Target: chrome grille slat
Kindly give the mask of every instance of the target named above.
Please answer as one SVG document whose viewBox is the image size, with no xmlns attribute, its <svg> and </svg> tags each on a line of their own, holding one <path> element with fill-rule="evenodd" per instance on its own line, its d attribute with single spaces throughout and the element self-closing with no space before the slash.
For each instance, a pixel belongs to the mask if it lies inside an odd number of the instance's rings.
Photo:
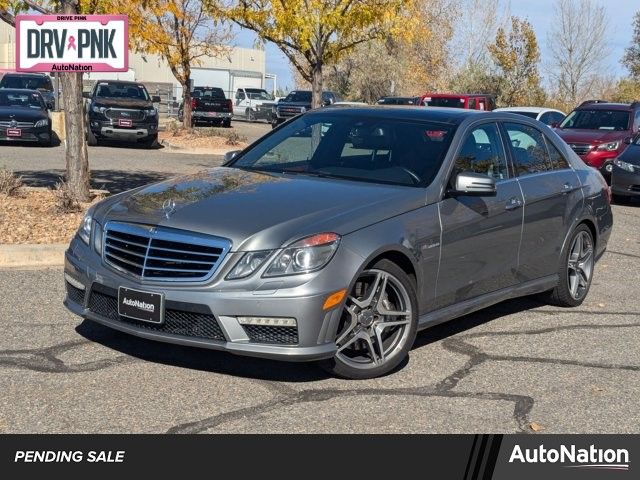
<svg viewBox="0 0 640 480">
<path fill-rule="evenodd" d="M 25 128 L 34 126 L 34 122 L 19 122 L 21 121 L 17 122 L 15 128 L 19 128 L 20 127 Z M 11 127 L 11 121 L 0 121 L 0 127 Z"/>
<path fill-rule="evenodd" d="M 133 275 L 143 280 L 158 281 L 204 281 L 213 274 L 231 247 L 230 241 L 226 239 L 162 227 L 112 222 L 108 222 L 104 230 L 103 245 L 104 245 L 103 258 L 106 263 L 119 270 Z"/>
</svg>

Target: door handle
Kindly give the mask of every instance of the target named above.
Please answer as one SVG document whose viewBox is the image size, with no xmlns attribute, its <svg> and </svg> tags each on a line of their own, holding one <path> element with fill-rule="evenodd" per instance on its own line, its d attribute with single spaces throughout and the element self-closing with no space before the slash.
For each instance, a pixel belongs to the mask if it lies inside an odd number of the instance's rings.
<svg viewBox="0 0 640 480">
<path fill-rule="evenodd" d="M 506 210 L 514 210 L 519 208 L 522 207 L 523 203 L 519 198 L 513 197 L 507 202 L 507 203 L 505 207 Z"/>
<path fill-rule="evenodd" d="M 565 182 L 562 187 L 563 189 L 563 193 L 567 193 L 573 190 L 573 189 L 572 185 L 568 182 Z"/>
</svg>

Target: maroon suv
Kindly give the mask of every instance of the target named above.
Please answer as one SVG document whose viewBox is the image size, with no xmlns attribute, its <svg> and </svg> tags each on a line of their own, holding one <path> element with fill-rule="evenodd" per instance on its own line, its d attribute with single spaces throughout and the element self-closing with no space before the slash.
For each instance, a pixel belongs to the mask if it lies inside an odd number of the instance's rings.
<svg viewBox="0 0 640 480">
<path fill-rule="evenodd" d="M 594 168 L 599 169 L 604 176 L 609 178 L 612 170 L 613 160 L 627 147 L 626 140 L 640 130 L 640 102 L 635 102 L 631 104 L 615 103 L 608 103 L 598 100 L 591 100 L 583 103 L 567 116 L 555 131 L 581 157 L 584 162 Z"/>
</svg>

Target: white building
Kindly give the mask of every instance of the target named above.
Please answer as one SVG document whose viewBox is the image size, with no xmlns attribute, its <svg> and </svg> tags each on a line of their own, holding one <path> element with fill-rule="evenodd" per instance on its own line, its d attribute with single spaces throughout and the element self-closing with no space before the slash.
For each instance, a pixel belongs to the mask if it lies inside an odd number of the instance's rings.
<svg viewBox="0 0 640 480">
<path fill-rule="evenodd" d="M 273 78 L 265 72 L 265 50 L 230 47 L 228 54 L 220 57 L 203 57 L 200 64 L 192 67 L 192 79 L 195 86 L 209 86 L 222 88 L 228 98 L 232 98 L 238 87 L 266 88 L 265 78 Z M 181 89 L 165 61 L 157 55 L 142 54 L 129 52 L 129 72 L 121 73 L 97 73 L 85 74 L 85 80 L 114 79 L 124 79 L 137 81 L 146 84 L 151 94 L 155 94 L 154 89 L 168 93 L 172 91 L 175 98 L 181 98 Z M 15 29 L 0 20 L 0 73 L 15 70 Z"/>
</svg>

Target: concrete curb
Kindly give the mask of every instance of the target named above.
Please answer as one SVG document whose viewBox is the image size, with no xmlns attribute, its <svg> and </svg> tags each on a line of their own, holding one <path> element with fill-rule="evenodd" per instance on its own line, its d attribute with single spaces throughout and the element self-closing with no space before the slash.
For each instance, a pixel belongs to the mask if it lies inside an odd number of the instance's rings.
<svg viewBox="0 0 640 480">
<path fill-rule="evenodd" d="M 0 268 L 40 267 L 55 266 L 60 266 L 64 264 L 64 253 L 69 244 L 63 244 L 0 244 Z"/>
</svg>

